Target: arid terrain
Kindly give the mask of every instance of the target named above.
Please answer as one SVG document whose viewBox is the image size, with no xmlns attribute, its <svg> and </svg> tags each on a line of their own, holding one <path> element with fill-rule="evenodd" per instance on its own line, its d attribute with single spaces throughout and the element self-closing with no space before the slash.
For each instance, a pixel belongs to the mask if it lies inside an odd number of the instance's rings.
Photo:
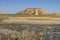
<svg viewBox="0 0 60 40">
<path fill-rule="evenodd" d="M 48 12 L 41 8 L 28 8 L 26 9 L 21 11 L 15 14 L 10 14 L 2 12 L 0 12 L 0 24 L 7 23 L 7 24 L 12 23 L 18 23 L 19 24 L 24 23 L 28 23 L 31 24 L 29 23 L 35 24 L 33 23 L 42 24 L 48 24 L 46 23 L 50 24 L 57 23 L 55 24 L 60 24 L 60 17 L 59 12 L 54 13 L 56 12 Z"/>
<path fill-rule="evenodd" d="M 60 36 L 58 37 L 58 35 L 60 35 L 60 16 L 58 12 L 48 12 L 41 8 L 27 8 L 27 9 L 18 12 L 18 13 L 15 14 L 9 14 L 4 12 L 0 12 L 0 40 L 54 40 L 57 39 L 57 40 L 60 40 Z M 55 35 L 55 36 L 52 36 Z M 57 37 L 56 37 L 57 36 Z"/>
<path fill-rule="evenodd" d="M 58 24 L 54 25 L 56 24 L 51 25 L 47 25 L 35 24 L 0 24 L 0 40 L 44 40 L 48 38 L 46 38 L 47 36 L 45 35 L 50 35 L 48 36 L 49 40 L 51 40 L 50 36 L 53 34 L 60 34 L 60 27 L 59 26 L 55 26 Z M 57 38 L 53 37 L 52 36 L 52 40 L 55 40 Z M 58 36 L 58 40 L 60 39 Z"/>
</svg>

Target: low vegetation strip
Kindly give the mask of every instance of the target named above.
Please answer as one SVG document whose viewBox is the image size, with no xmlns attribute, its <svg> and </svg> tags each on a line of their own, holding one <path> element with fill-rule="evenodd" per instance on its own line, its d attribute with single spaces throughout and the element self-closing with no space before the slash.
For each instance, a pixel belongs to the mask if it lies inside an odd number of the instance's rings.
<svg viewBox="0 0 60 40">
<path fill-rule="evenodd" d="M 8 19 L 15 19 L 26 20 L 60 20 L 60 18 L 56 18 L 46 17 L 11 17 Z"/>
<path fill-rule="evenodd" d="M 40 35 L 40 32 L 36 34 L 36 32 L 29 29 L 25 29 L 20 31 L 22 32 L 18 32 L 14 30 L 13 32 L 13 30 L 5 29 L 0 29 L 0 39 L 3 40 L 1 39 L 8 40 L 36 40 L 41 39 L 42 35 Z M 40 38 L 40 36 L 41 36 L 41 37 Z"/>
</svg>

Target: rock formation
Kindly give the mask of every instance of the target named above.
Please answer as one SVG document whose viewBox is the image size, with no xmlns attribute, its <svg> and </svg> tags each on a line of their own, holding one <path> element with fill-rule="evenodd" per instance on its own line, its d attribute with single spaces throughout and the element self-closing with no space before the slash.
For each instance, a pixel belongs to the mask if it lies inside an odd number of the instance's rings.
<svg viewBox="0 0 60 40">
<path fill-rule="evenodd" d="M 49 13 L 44 10 L 45 9 L 39 8 L 28 8 L 24 10 L 17 13 L 17 14 L 21 14 L 22 12 L 22 14 L 33 15 L 44 15 Z"/>
</svg>

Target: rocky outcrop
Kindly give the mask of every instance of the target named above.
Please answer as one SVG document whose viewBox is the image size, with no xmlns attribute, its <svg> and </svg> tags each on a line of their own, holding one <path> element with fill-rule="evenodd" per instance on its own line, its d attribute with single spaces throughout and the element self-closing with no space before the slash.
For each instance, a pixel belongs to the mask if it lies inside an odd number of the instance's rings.
<svg viewBox="0 0 60 40">
<path fill-rule="evenodd" d="M 21 14 L 22 12 L 22 14 L 33 15 L 43 15 L 48 14 L 48 12 L 41 8 L 28 8 L 24 10 L 17 13 L 17 14 Z"/>
</svg>

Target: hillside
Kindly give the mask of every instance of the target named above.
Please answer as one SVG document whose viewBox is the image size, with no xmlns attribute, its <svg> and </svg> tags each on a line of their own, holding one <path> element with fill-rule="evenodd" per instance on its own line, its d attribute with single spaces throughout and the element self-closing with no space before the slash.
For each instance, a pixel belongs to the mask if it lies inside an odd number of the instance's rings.
<svg viewBox="0 0 60 40">
<path fill-rule="evenodd" d="M 18 14 L 17 12 L 15 16 L 20 17 L 56 17 L 56 15 L 57 14 L 48 12 L 41 8 L 27 8 L 24 10 L 18 12 Z M 57 15 L 57 17 L 58 17 L 58 16 Z"/>
<path fill-rule="evenodd" d="M 0 11 L 0 14 L 6 14 L 6 12 L 4 12 Z"/>
<path fill-rule="evenodd" d="M 33 15 L 42 15 L 40 14 L 44 15 L 49 13 L 44 10 L 45 9 L 39 8 L 28 8 L 22 11 L 17 13 L 18 14 L 23 13 L 21 14 Z"/>
<path fill-rule="evenodd" d="M 20 11 L 15 14 L 5 14 L 6 16 L 17 17 L 51 17 L 56 18 L 60 17 L 59 12 L 58 14 L 54 12 L 48 12 L 41 8 L 27 8 L 25 9 Z"/>
</svg>

